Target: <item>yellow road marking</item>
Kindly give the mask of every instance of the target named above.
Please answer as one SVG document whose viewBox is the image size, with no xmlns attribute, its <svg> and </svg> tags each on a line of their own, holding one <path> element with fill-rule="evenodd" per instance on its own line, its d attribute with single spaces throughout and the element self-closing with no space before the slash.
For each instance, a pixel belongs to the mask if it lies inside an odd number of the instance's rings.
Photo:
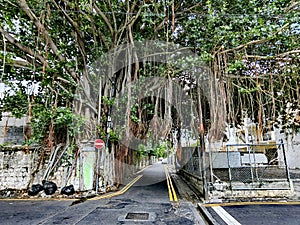
<svg viewBox="0 0 300 225">
<path fill-rule="evenodd" d="M 109 194 L 100 196 L 93 198 L 87 200 L 97 200 L 107 198 L 109 198 L 123 194 L 138 181 L 143 175 L 139 175 L 119 191 Z"/>
<path fill-rule="evenodd" d="M 178 200 L 175 189 L 174 188 L 171 178 L 169 174 L 169 172 L 167 168 L 167 166 L 163 166 L 165 167 L 165 172 L 167 180 L 167 184 L 168 188 L 169 198 L 171 202 L 175 202 L 178 203 Z"/>
<path fill-rule="evenodd" d="M 90 199 L 86 199 L 89 201 L 97 200 L 105 198 L 109 198 L 123 194 L 139 180 L 143 175 L 139 175 L 119 191 L 110 194 L 98 196 Z M 69 201 L 80 200 L 80 198 L 71 198 L 73 199 L 67 198 L 59 198 L 61 199 L 55 198 L 26 198 L 22 199 L 14 198 L 8 198 L 4 199 L 0 199 L 0 201 L 50 201 Z"/>
<path fill-rule="evenodd" d="M 292 202 L 240 202 L 222 203 L 214 203 L 202 204 L 202 206 L 207 207 L 213 207 L 222 206 L 220 207 L 229 206 L 233 206 L 250 205 L 300 205 L 300 202 L 296 202 L 290 201 Z"/>
<path fill-rule="evenodd" d="M 173 194 L 174 201 L 177 202 L 178 202 L 177 196 L 175 190 L 173 186 L 173 184 L 171 180 L 171 177 L 169 176 L 171 186 Z M 168 175 L 169 175 L 169 174 L 168 173 Z"/>
<path fill-rule="evenodd" d="M 139 171 L 136 173 L 138 174 L 142 172 L 152 166 L 153 165 L 149 165 Z"/>
<path fill-rule="evenodd" d="M 171 191 L 169 178 L 168 178 L 166 169 L 165 167 L 165 172 L 167 180 L 167 182 L 169 197 L 170 201 L 173 202 L 173 198 L 172 191 Z"/>
</svg>

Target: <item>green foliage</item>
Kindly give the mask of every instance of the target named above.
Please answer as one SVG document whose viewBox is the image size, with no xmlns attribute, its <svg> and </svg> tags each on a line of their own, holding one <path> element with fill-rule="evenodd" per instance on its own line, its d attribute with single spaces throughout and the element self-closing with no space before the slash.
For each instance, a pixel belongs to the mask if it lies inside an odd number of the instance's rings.
<svg viewBox="0 0 300 225">
<path fill-rule="evenodd" d="M 235 62 L 231 63 L 228 64 L 227 72 L 230 73 L 234 73 L 243 69 L 246 69 L 246 67 L 243 61 L 241 60 L 236 60 Z"/>
<path fill-rule="evenodd" d="M 185 43 L 190 46 L 197 48 L 199 55 L 202 55 L 202 52 L 215 52 L 221 49 L 228 50 L 248 43 L 252 41 L 267 39 L 274 43 L 279 39 L 285 39 L 285 47 L 280 51 L 286 51 L 289 44 L 291 44 L 293 37 L 285 34 L 291 31 L 291 26 L 287 27 L 280 32 L 276 32 L 289 23 L 293 24 L 295 18 L 299 18 L 299 13 L 291 10 L 283 15 L 282 12 L 291 5 L 291 1 L 268 1 L 264 2 L 256 1 L 216 1 L 207 1 L 205 5 L 199 5 L 195 14 L 181 24 L 183 27 L 183 32 L 177 37 L 181 44 Z M 252 54 L 266 53 L 270 54 L 278 48 L 270 48 L 270 45 L 263 45 L 261 46 L 248 46 L 247 53 Z"/>
<path fill-rule="evenodd" d="M 103 105 L 104 104 L 108 106 L 112 106 L 114 103 L 115 99 L 113 98 L 109 99 L 108 97 L 104 96 L 102 96 Z"/>
<path fill-rule="evenodd" d="M 134 104 L 131 108 L 131 117 L 130 115 L 131 120 L 135 123 L 137 123 L 141 122 L 141 119 L 144 122 L 149 122 L 150 119 L 152 119 L 154 112 L 154 104 L 153 104 L 146 100 L 148 99 L 144 99 L 140 104 L 138 103 Z M 141 113 L 141 118 L 139 117 L 139 113 Z"/>
<path fill-rule="evenodd" d="M 32 140 L 30 141 L 37 143 L 41 143 L 49 134 L 50 125 L 51 126 L 53 125 L 54 136 L 63 133 L 65 137 L 67 135 L 72 138 L 76 138 L 76 136 L 80 134 L 80 127 L 83 125 L 84 121 L 80 116 L 74 114 L 70 108 L 61 107 L 54 109 L 49 108 L 45 108 L 41 106 L 35 106 L 33 110 L 33 116 L 31 125 L 33 133 Z"/>
<path fill-rule="evenodd" d="M 279 113 L 284 101 L 299 97 L 297 90 L 299 81 L 297 61 L 290 62 L 291 65 L 285 65 L 285 71 L 280 71 L 280 75 L 272 87 L 268 79 L 256 81 L 242 81 L 238 76 L 253 78 L 249 74 L 251 61 L 262 65 L 266 60 L 270 64 L 280 54 L 299 49 L 299 8 L 293 6 L 297 1 L 280 0 L 264 1 L 213 0 L 201 1 L 196 0 L 184 1 L 117 1 L 95 1 L 93 7 L 88 0 L 68 1 L 45 1 L 27 0 L 28 7 L 22 9 L 16 0 L 0 2 L 0 25 L 2 37 L 10 33 L 10 38 L 0 38 L 0 49 L 1 81 L 15 89 L 13 96 L 6 92 L 1 101 L 1 112 L 7 111 L 18 117 L 31 113 L 28 105 L 33 105 L 33 113 L 32 125 L 35 141 L 40 142 L 49 134 L 50 125 L 53 125 L 54 133 L 74 138 L 78 132 L 83 120 L 75 116 L 70 108 L 80 79 L 86 76 L 85 69 L 107 52 L 119 45 L 133 41 L 154 40 L 170 41 L 193 50 L 194 54 L 181 61 L 175 62 L 182 68 L 186 69 L 203 62 L 207 63 L 220 80 L 225 82 L 224 75 L 234 75 L 239 78 L 229 81 L 234 84 L 233 97 L 234 106 L 241 110 L 240 105 L 249 106 L 249 99 L 255 99 L 252 108 L 258 109 L 261 100 L 270 103 L 270 96 L 281 92 L 274 110 Z M 174 71 L 175 65 L 167 65 L 144 62 L 138 74 L 140 79 L 153 76 L 179 76 L 183 71 Z M 130 117 L 134 123 L 147 122 L 153 117 L 154 105 L 152 101 L 132 106 Z M 40 89 L 34 96 L 28 94 L 22 85 L 22 81 L 39 83 Z M 86 96 L 99 94 L 96 74 L 90 81 L 90 91 Z M 103 112 L 98 132 L 102 138 L 106 137 L 106 118 Z M 115 99 L 103 95 L 102 100 L 105 110 L 114 105 Z M 116 131 L 110 131 L 111 140 L 116 141 L 120 137 Z M 172 2 L 175 7 L 175 27 L 172 27 Z M 166 147 L 158 146 L 155 151 L 157 155 L 162 155 Z M 31 20 L 27 13 L 30 8 L 35 17 Z M 274 108 L 266 104 L 266 111 L 270 111 Z M 116 74 L 116 79 L 122 76 L 123 71 Z M 288 84 L 289 88 L 282 88 L 281 84 Z M 265 92 L 265 96 L 259 97 L 259 92 Z M 237 98 L 242 98 L 246 102 L 241 103 Z M 89 99 L 83 99 L 84 103 L 90 103 Z M 58 140 L 66 140 L 57 135 Z M 293 58 L 287 55 L 284 60 Z M 199 61 L 193 61 L 197 55 Z M 226 88 L 230 86 L 227 79 Z M 133 40 L 129 39 L 132 33 Z M 268 90 L 262 89 L 269 86 Z M 139 117 L 142 110 L 143 116 Z M 270 74 L 275 72 L 268 70 Z M 107 64 L 111 63 L 108 59 Z"/>
<path fill-rule="evenodd" d="M 158 158 L 162 157 L 165 158 L 168 156 L 169 155 L 167 155 L 170 148 L 170 147 L 168 142 L 164 142 L 158 145 L 152 150 L 152 154 L 154 155 Z"/>
<path fill-rule="evenodd" d="M 139 158 L 147 153 L 147 150 L 145 145 L 141 144 L 138 145 L 137 154 Z"/>
<path fill-rule="evenodd" d="M 107 135 L 105 131 L 101 128 L 102 127 L 98 125 L 97 128 L 97 132 L 100 138 L 104 140 L 105 140 Z"/>
<path fill-rule="evenodd" d="M 300 29 L 296 21 L 299 21 L 300 14 L 298 1 L 277 0 L 273 1 L 225 1 L 213 0 L 200 3 L 195 8 L 195 13 L 186 20 L 182 20 L 181 29 L 176 38 L 176 42 L 194 49 L 195 53 L 201 57 L 218 77 L 224 83 L 227 94 L 221 97 L 225 99 L 230 97 L 228 104 L 232 101 L 232 106 L 227 108 L 229 114 L 237 114 L 229 119 L 238 123 L 244 109 L 257 121 L 266 119 L 265 123 L 276 123 L 275 118 L 280 119 L 280 124 L 284 127 L 292 127 L 288 124 L 294 123 L 292 118 L 286 119 L 281 118 L 286 112 L 286 102 L 293 102 L 293 99 L 299 99 L 299 78 L 294 77 L 299 58 L 299 53 L 289 53 L 298 50 Z M 299 109 L 299 102 L 293 107 Z M 204 57 L 206 55 L 213 57 Z"/>
<path fill-rule="evenodd" d="M 75 156 L 76 146 L 74 145 L 70 145 L 64 154 L 61 160 L 61 166 L 66 167 L 67 167 L 71 166 Z"/>
<path fill-rule="evenodd" d="M 28 103 L 27 98 L 29 98 L 20 91 L 18 91 L 13 94 L 14 95 L 9 95 L 5 97 L 6 98 L 1 100 L 3 106 L 0 111 L 1 112 L 11 112 L 13 116 L 17 117 L 15 118 L 20 118 L 25 114 L 27 113 L 28 107 Z"/>
<path fill-rule="evenodd" d="M 111 129 L 110 128 L 109 135 L 109 141 L 114 142 L 118 142 L 120 138 L 120 137 L 118 133 Z"/>
<path fill-rule="evenodd" d="M 255 92 L 260 90 L 262 89 L 258 86 L 259 87 L 250 88 L 252 89 L 241 87 L 240 86 L 239 92 L 241 93 L 245 93 L 249 94 L 253 92 Z"/>
<path fill-rule="evenodd" d="M 35 106 L 33 110 L 33 117 L 31 122 L 31 126 L 33 134 L 31 141 L 39 144 L 43 141 L 49 129 L 49 124 L 50 126 L 51 122 L 52 113 L 50 109 Z"/>
</svg>

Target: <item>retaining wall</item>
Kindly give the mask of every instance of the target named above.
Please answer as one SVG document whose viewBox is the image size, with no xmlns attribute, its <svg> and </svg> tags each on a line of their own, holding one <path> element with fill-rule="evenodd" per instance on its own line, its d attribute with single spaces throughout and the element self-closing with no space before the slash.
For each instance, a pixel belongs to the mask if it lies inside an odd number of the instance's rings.
<svg viewBox="0 0 300 225">
<path fill-rule="evenodd" d="M 26 189 L 29 183 L 31 178 L 31 174 L 33 173 L 39 158 L 38 150 L 31 149 L 27 150 L 17 149 L 6 148 L 2 148 L 0 151 L 0 190 L 7 189 Z M 38 173 L 35 179 L 38 179 L 39 175 Z"/>
</svg>

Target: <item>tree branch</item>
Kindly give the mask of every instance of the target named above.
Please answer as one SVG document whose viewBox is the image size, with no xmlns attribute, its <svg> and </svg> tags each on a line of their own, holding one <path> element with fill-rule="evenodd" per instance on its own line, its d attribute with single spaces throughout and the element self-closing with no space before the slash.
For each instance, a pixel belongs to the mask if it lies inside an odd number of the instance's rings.
<svg viewBox="0 0 300 225">
<path fill-rule="evenodd" d="M 112 13 L 113 20 L 114 24 L 114 29 L 116 34 L 117 28 L 117 24 L 115 15 L 114 10 L 112 6 L 112 4 L 110 0 L 108 0 L 110 9 Z"/>
<path fill-rule="evenodd" d="M 126 28 L 133 26 L 133 25 L 139 17 L 141 13 L 142 9 L 142 8 L 141 6 L 135 16 L 132 16 L 129 21 L 129 19 L 128 18 L 128 22 L 126 18 L 125 23 L 117 32 L 119 37 L 117 43 L 118 44 L 120 43 L 122 36 L 122 35 Z"/>
<path fill-rule="evenodd" d="M 33 50 L 26 46 L 24 46 L 20 43 L 12 36 L 6 31 L 4 30 L 0 27 L 0 33 L 2 33 L 8 42 L 22 51 L 33 57 L 36 57 L 43 65 L 45 62 L 45 61 L 44 57 L 39 54 L 38 53 L 33 51 Z"/>
<path fill-rule="evenodd" d="M 85 48 L 82 35 L 79 27 L 78 23 L 73 20 L 66 12 L 66 11 L 55 2 L 55 0 L 52 0 L 52 2 L 53 2 L 57 9 L 61 10 L 67 19 L 68 20 L 75 30 L 78 36 L 77 35 L 77 39 L 79 36 L 79 47 L 81 48 L 82 54 L 84 57 L 85 55 Z"/>
<path fill-rule="evenodd" d="M 286 12 L 290 12 L 293 8 L 299 5 L 300 5 L 300 2 L 292 2 L 290 6 L 288 8 L 287 6 Z"/>
<path fill-rule="evenodd" d="M 84 68 L 86 68 L 86 52 L 84 43 L 83 38 L 83 36 L 80 30 L 80 28 L 77 22 L 72 19 L 66 12 L 66 11 L 55 2 L 55 0 L 52 0 L 52 1 L 57 9 L 61 10 L 69 22 L 73 27 L 74 28 L 77 35 L 73 34 L 72 35 L 77 41 L 79 48 L 80 51 L 82 56 Z"/>
<path fill-rule="evenodd" d="M 34 23 L 38 29 L 44 36 L 45 38 L 48 42 L 50 47 L 53 51 L 56 56 L 57 56 L 59 60 L 64 61 L 65 61 L 65 59 L 59 52 L 57 47 L 50 36 L 50 35 L 42 23 L 38 20 L 36 16 L 31 10 L 25 0 L 19 0 L 19 4 L 21 8 Z"/>
<path fill-rule="evenodd" d="M 258 40 L 254 40 L 249 42 L 245 44 L 240 45 L 232 49 L 229 49 L 219 52 L 219 54 L 223 54 L 234 51 L 244 48 L 250 45 L 259 44 L 261 44 L 268 41 L 270 37 L 275 36 L 284 29 L 291 24 L 288 23 L 284 25 L 284 26 L 280 28 L 274 33 L 268 37 L 263 39 Z"/>
<path fill-rule="evenodd" d="M 96 4 L 95 2 L 94 4 L 94 8 L 97 13 L 99 13 L 99 14 L 102 18 L 108 27 L 111 33 L 111 34 L 113 38 L 114 32 L 114 31 L 111 24 L 105 14 L 100 10 Z"/>
<path fill-rule="evenodd" d="M 277 58 L 279 59 L 286 56 L 295 54 L 299 54 L 300 52 L 300 50 L 293 50 L 286 52 L 282 53 L 272 56 L 267 56 L 251 55 L 246 55 L 243 57 L 248 58 L 263 59 L 272 59 Z"/>
<path fill-rule="evenodd" d="M 35 15 L 29 7 L 26 2 L 26 0 L 19 0 L 18 4 L 19 4 L 21 8 L 34 23 L 38 29 L 43 35 L 53 52 L 61 62 L 65 62 L 67 61 L 65 57 L 61 54 L 60 54 L 58 49 L 57 47 L 50 36 L 49 32 L 46 29 L 43 24 L 39 21 Z M 76 73 L 73 69 L 67 68 L 66 69 L 76 82 L 78 79 L 78 77 Z"/>
<path fill-rule="evenodd" d="M 15 67 L 24 68 L 31 69 L 30 66 L 31 64 L 27 61 L 23 60 L 19 60 L 13 59 L 15 60 L 8 60 L 10 61 L 6 62 L 6 65 L 11 65 Z M 1 59 L 0 61 L 1 63 Z"/>
</svg>

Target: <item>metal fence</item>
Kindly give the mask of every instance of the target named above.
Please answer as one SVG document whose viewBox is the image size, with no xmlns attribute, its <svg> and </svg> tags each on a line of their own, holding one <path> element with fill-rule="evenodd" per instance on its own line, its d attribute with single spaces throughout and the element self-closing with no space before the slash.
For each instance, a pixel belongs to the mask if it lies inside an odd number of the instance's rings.
<svg viewBox="0 0 300 225">
<path fill-rule="evenodd" d="M 202 157 L 200 151 L 201 150 L 197 147 L 183 147 L 182 150 L 181 158 L 180 163 L 180 168 L 177 169 L 179 169 L 189 173 L 195 176 L 200 179 L 202 179 L 203 175 L 203 169 Z"/>
<path fill-rule="evenodd" d="M 203 181 L 207 189 L 213 188 L 215 183 L 225 183 L 227 187 L 232 190 L 286 190 L 291 189 L 290 178 L 286 157 L 286 154 L 283 141 L 279 143 L 255 144 L 244 144 L 226 145 L 223 149 L 223 151 L 202 151 L 198 147 L 190 148 L 192 147 L 182 149 L 181 170 Z"/>
<path fill-rule="evenodd" d="M 283 142 L 282 141 L 278 144 L 274 143 L 268 144 L 255 144 L 233 145 L 227 145 L 226 150 L 228 165 L 228 180 L 224 179 L 225 177 L 219 176 L 223 179 L 229 183 L 231 189 L 253 189 L 268 190 L 277 189 L 275 190 L 284 189 L 290 189 L 290 176 L 286 158 L 286 154 Z M 232 150 L 237 150 L 236 158 L 229 156 L 232 154 Z M 214 175 L 218 178 L 218 167 L 213 170 Z"/>
</svg>

